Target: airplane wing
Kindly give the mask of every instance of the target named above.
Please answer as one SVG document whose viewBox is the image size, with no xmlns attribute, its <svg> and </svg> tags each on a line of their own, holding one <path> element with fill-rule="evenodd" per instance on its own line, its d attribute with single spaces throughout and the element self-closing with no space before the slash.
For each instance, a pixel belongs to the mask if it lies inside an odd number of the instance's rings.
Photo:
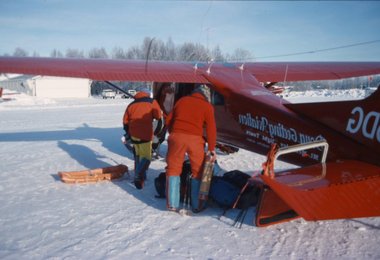
<svg viewBox="0 0 380 260">
<path fill-rule="evenodd" d="M 209 83 L 205 76 L 209 73 L 207 68 L 226 70 L 238 70 L 241 64 L 236 63 L 227 65 L 220 63 L 211 64 L 201 63 L 158 61 L 128 60 L 98 59 L 43 58 L 35 57 L 0 57 L 0 73 L 11 73 L 37 75 L 59 76 L 88 78 L 93 80 L 106 81 L 145 81 L 168 82 L 199 83 Z M 377 74 L 380 74 L 380 62 L 250 62 L 243 65 L 244 69 L 256 77 L 259 82 L 271 82 L 292 81 L 313 80 L 336 79 Z"/>
<path fill-rule="evenodd" d="M 244 68 L 248 70 L 261 82 L 274 82 L 295 81 L 318 80 L 329 80 L 338 79 L 361 76 L 379 74 L 380 72 L 380 62 L 256 62 L 254 63 L 248 63 L 244 64 Z"/>
<path fill-rule="evenodd" d="M 52 76 L 74 77 L 85 78 L 101 81 L 146 81 L 169 82 L 196 83 L 209 83 L 194 67 L 194 64 L 188 63 L 164 62 L 151 61 L 147 62 L 140 60 L 82 59 L 56 58 L 0 57 L 0 73 L 9 73 Z"/>
</svg>

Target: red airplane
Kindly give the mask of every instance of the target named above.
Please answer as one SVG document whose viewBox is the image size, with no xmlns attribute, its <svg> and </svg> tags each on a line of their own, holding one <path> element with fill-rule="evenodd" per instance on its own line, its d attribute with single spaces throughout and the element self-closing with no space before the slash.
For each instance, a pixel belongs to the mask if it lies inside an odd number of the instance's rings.
<svg viewBox="0 0 380 260">
<path fill-rule="evenodd" d="M 268 154 L 266 166 L 259 178 L 263 187 L 257 208 L 255 221 L 257 226 L 264 226 L 300 217 L 306 220 L 321 220 L 380 216 L 380 87 L 365 100 L 315 103 L 292 104 L 272 93 L 270 88 L 275 82 L 317 80 L 329 80 L 380 74 L 380 62 L 279 62 L 227 63 L 195 63 L 117 60 L 79 59 L 32 58 L 0 57 L 0 73 L 13 73 L 87 78 L 100 81 L 134 81 L 153 82 L 155 96 L 161 92 L 160 88 L 168 83 L 175 88 L 175 100 L 191 92 L 197 83 L 210 85 L 217 124 L 217 138 L 219 142 L 262 154 Z M 280 171 L 274 169 L 274 162 L 281 154 L 281 160 L 301 166 L 295 169 Z M 265 86 L 262 82 L 272 82 Z"/>
</svg>

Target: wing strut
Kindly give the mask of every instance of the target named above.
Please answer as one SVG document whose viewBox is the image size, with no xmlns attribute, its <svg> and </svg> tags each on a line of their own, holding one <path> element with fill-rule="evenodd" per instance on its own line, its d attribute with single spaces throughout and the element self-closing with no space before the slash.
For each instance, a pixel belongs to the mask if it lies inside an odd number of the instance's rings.
<svg viewBox="0 0 380 260">
<path fill-rule="evenodd" d="M 147 73 L 148 68 L 148 64 L 150 52 L 151 50 L 152 44 L 155 38 L 153 37 L 149 43 L 148 48 L 146 55 L 145 69 L 145 73 Z"/>
</svg>

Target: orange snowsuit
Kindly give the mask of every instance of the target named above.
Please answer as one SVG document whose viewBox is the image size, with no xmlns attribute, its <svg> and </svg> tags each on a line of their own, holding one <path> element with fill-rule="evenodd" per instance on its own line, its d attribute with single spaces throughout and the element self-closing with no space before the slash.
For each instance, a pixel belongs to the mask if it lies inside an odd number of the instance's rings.
<svg viewBox="0 0 380 260">
<path fill-rule="evenodd" d="M 201 171 L 204 158 L 204 149 L 205 141 L 203 137 L 204 127 L 206 128 L 208 147 L 208 151 L 214 151 L 216 143 L 216 127 L 214 115 L 214 108 L 205 98 L 201 93 L 194 93 L 189 96 L 184 97 L 179 100 L 174 107 L 173 111 L 168 116 L 166 120 L 169 131 L 167 161 L 167 168 L 166 172 L 167 176 L 180 176 L 184 159 L 185 153 L 188 154 L 192 170 L 193 178 L 200 179 Z"/>
<path fill-rule="evenodd" d="M 124 114 L 123 120 L 123 124 L 128 126 L 128 132 L 131 137 L 133 142 L 135 142 L 134 146 L 137 156 L 151 160 L 152 147 L 151 143 L 153 136 L 153 118 L 158 120 L 161 118 L 162 114 L 161 110 L 156 100 L 150 98 L 148 94 L 143 92 L 138 92 L 135 96 L 135 101 L 129 104 Z"/>
<path fill-rule="evenodd" d="M 138 92 L 135 96 L 135 101 L 130 104 L 127 108 L 124 114 L 123 120 L 123 124 L 128 125 L 128 129 L 130 136 L 134 137 L 147 142 L 152 140 L 153 134 L 153 124 L 152 126 L 153 119 L 159 120 L 162 114 L 161 110 L 156 100 L 148 100 L 150 98 L 148 94 L 143 92 Z M 145 102 L 138 102 L 143 100 L 144 99 L 148 101 Z"/>
<path fill-rule="evenodd" d="M 135 165 L 135 172 L 134 183 L 137 189 L 142 189 L 144 185 L 144 181 L 146 180 L 146 171 L 148 170 L 152 157 L 152 149 L 153 127 L 153 119 L 161 120 L 162 113 L 158 104 L 154 99 L 150 98 L 149 94 L 143 91 L 139 91 L 135 96 L 135 100 L 129 104 L 124 114 L 123 119 L 124 130 L 128 133 L 131 138 L 133 145 L 133 149 Z"/>
</svg>

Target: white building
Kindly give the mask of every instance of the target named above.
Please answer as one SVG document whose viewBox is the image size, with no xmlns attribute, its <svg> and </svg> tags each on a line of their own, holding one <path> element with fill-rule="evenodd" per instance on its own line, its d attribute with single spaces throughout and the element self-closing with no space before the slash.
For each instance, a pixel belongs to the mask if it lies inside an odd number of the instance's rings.
<svg viewBox="0 0 380 260">
<path fill-rule="evenodd" d="M 25 93 L 32 96 L 52 98 L 83 98 L 91 96 L 91 85 L 92 81 L 88 79 L 76 78 L 61 77 L 41 76 L 31 76 L 24 75 L 20 76 L 14 77 L 9 77 L 0 81 L 0 86 L 6 89 L 13 90 L 19 92 Z"/>
</svg>

